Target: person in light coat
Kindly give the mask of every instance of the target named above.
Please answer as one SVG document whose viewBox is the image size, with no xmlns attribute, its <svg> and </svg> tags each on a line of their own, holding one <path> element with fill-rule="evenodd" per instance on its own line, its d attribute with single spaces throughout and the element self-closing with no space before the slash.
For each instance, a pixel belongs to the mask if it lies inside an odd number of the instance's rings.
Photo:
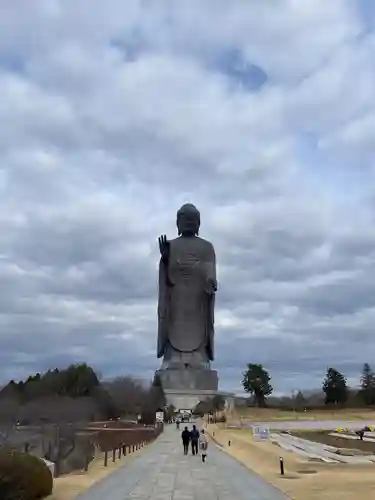
<svg viewBox="0 0 375 500">
<path fill-rule="evenodd" d="M 205 433 L 204 429 L 202 429 L 199 436 L 199 448 L 201 452 L 202 461 L 203 463 L 206 461 L 208 444 L 207 436 Z"/>
</svg>

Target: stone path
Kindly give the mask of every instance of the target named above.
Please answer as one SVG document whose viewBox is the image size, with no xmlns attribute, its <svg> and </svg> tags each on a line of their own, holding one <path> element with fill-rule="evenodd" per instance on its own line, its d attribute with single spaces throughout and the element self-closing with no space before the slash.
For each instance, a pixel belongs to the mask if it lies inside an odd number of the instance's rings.
<svg viewBox="0 0 375 500">
<path fill-rule="evenodd" d="M 183 455 L 180 440 L 180 431 L 171 426 L 166 429 L 164 433 L 140 455 L 82 494 L 78 496 L 76 500 L 287 500 L 286 496 L 218 448 L 211 442 L 209 446 L 207 463 L 203 464 L 199 456 Z"/>
</svg>

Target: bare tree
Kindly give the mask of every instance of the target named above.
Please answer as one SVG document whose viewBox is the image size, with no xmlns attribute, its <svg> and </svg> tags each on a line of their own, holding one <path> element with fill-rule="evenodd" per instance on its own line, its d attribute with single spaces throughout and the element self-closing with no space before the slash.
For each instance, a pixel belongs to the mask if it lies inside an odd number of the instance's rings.
<svg viewBox="0 0 375 500">
<path fill-rule="evenodd" d="M 112 381 L 105 384 L 106 389 L 112 398 L 113 401 L 120 414 L 124 415 L 126 414 L 131 415 L 135 415 L 141 412 L 149 396 L 149 389 L 142 381 L 129 377 L 119 377 Z"/>
<path fill-rule="evenodd" d="M 14 399 L 2 399 L 0 406 L 0 448 L 6 445 L 9 437 L 16 425 L 19 419 L 20 409 L 20 405 L 18 401 Z"/>
</svg>

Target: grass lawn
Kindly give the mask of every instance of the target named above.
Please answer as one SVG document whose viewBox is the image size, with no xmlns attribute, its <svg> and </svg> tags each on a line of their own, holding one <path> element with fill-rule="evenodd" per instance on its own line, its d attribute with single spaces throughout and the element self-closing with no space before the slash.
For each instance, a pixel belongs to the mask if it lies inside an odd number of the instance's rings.
<svg viewBox="0 0 375 500">
<path fill-rule="evenodd" d="M 238 460 L 285 493 L 293 500 L 361 500 L 374 498 L 375 484 L 375 464 L 363 465 L 337 464 L 327 464 L 310 461 L 291 452 L 287 452 L 271 442 L 257 442 L 253 440 L 251 431 L 243 429 L 239 430 L 227 429 L 212 425 L 209 429 L 209 433 L 215 432 L 214 439 L 221 444 L 223 450 Z M 322 439 L 329 439 L 317 431 L 297 435 L 305 438 L 309 433 L 309 439 L 318 435 Z M 279 470 L 279 458 L 281 454 L 284 458 L 285 470 L 285 475 L 281 476 Z M 357 440 L 352 442 L 357 444 Z"/>
<path fill-rule="evenodd" d="M 241 420 L 245 422 L 266 421 L 283 421 L 300 420 L 304 421 L 327 420 L 374 420 L 375 423 L 375 412 L 373 409 L 369 410 L 363 409 L 346 409 L 331 411 L 333 410 L 314 410 L 303 412 L 283 411 L 283 410 L 268 408 L 242 408 L 227 413 L 227 417 L 228 423 Z"/>
</svg>

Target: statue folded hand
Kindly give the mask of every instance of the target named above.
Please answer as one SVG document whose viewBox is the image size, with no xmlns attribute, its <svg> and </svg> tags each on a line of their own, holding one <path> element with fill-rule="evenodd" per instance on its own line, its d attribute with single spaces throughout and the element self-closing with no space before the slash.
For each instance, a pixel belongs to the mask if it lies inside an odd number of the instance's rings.
<svg viewBox="0 0 375 500">
<path fill-rule="evenodd" d="M 216 291 L 217 293 L 217 282 L 213 278 L 209 277 L 206 279 L 206 283 L 205 290 L 209 295 L 213 295 Z"/>
</svg>

